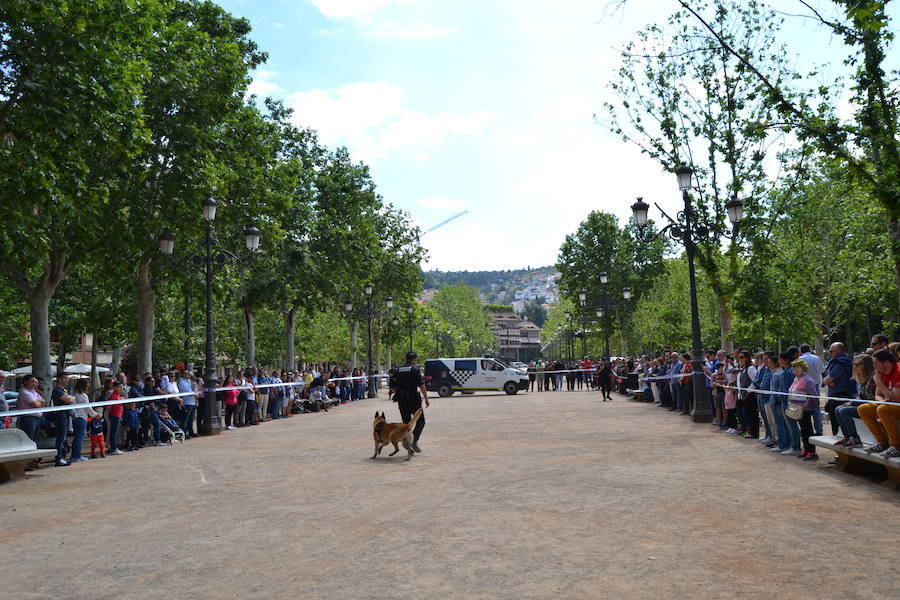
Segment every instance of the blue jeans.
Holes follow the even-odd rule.
[[[350,399],[350,390],[348,386],[349,385],[342,385],[341,388],[341,392],[340,396],[342,402],[348,402]]]
[[[82,449],[84,441],[87,421],[84,417],[78,417],[73,420],[73,425],[74,435],[70,459],[73,461],[82,457]]]
[[[114,452],[119,449],[117,445],[118,441],[118,435],[121,419],[120,417],[110,416],[108,417],[109,425],[109,430],[108,432],[109,436],[108,440],[109,452]]]
[[[672,405],[674,410],[683,410],[681,395],[681,391],[680,384],[676,383],[671,387],[673,401]]]
[[[792,435],[787,423],[790,419],[783,414],[787,407],[788,400],[788,396],[772,396],[770,402],[772,409],[775,430],[777,435],[777,447],[782,450],[791,449]]]
[[[193,431],[193,425],[196,409],[196,405],[183,405],[183,411],[182,422],[180,426],[186,437],[197,436]]]
[[[813,411],[812,416],[814,428],[814,432],[816,436],[821,436],[823,432],[823,419],[822,412],[818,407]]]
[[[58,411],[51,414],[50,418],[54,425],[56,432],[55,446],[56,452],[56,461],[65,460],[65,452],[64,445],[68,433],[69,419],[69,415],[68,411]]]
[[[36,417],[32,415],[24,415],[17,418],[17,427],[25,432],[30,439],[36,443],[37,441],[37,435],[42,421],[42,417]]]
[[[846,438],[850,438],[856,440],[860,440],[855,423],[853,419],[859,417],[858,406],[840,406],[836,408],[835,412],[840,428],[841,432]]]
[[[758,402],[758,407],[759,413],[764,425],[765,433],[765,437],[771,439],[772,437],[772,428],[769,422],[767,413],[766,412],[766,405],[770,402],[771,396],[764,394],[757,394]]]

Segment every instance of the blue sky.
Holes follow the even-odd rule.
[[[380,193],[426,229],[463,209],[471,212],[421,239],[431,255],[425,268],[483,270],[554,264],[559,245],[591,210],[606,210],[626,219],[636,195],[672,209],[679,199],[674,177],[591,119],[611,96],[606,86],[618,64],[618,51],[643,25],[662,21],[677,7],[675,0],[630,0],[624,10],[609,14],[607,0],[219,0],[228,11],[251,19],[254,38],[271,58],[257,73],[251,91],[281,99],[295,110],[294,124],[316,128],[327,146],[347,145],[354,157],[370,165]],[[815,56],[797,59],[840,62],[842,46],[802,19],[793,19],[787,32],[800,47],[815,48]],[[775,6],[799,12],[802,7],[794,0],[777,0]]]

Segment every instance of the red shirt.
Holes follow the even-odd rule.
[[[113,405],[108,405],[107,410],[107,415],[111,417],[116,417],[121,418],[123,415],[123,404],[115,404]],[[108,400],[112,401],[115,400],[122,400],[121,396],[116,392],[114,392],[109,396]]]
[[[893,369],[890,373],[881,375],[881,379],[882,383],[890,390],[893,390],[896,386],[900,385],[900,363],[895,364]],[[889,398],[885,400],[890,400]]]

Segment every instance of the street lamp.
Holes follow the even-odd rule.
[[[452,329],[449,325],[446,329],[446,333],[448,337],[448,354],[454,354],[454,351],[452,341]]]
[[[578,295],[581,308],[582,326],[581,339],[582,337],[582,357],[587,356],[586,343],[586,297],[587,299],[586,290],[583,289],[579,291]]]
[[[627,287],[623,288],[623,297],[627,300],[631,299],[632,295],[632,291],[630,287]]]
[[[391,353],[392,349],[391,338],[391,327],[393,320],[391,312],[394,305],[394,301],[392,296],[388,296],[386,300],[386,306],[388,310],[387,344],[387,353],[386,358],[387,370],[391,369],[391,364],[392,358]]]
[[[571,360],[573,352],[571,346],[573,344],[571,323],[572,315],[571,311],[567,309],[563,312],[566,320],[566,360]]]
[[[599,278],[602,290],[602,298],[603,306],[596,316],[604,318],[603,326],[604,334],[604,359],[608,361],[610,354],[609,329],[608,312],[608,301],[606,284],[608,283],[609,277],[608,273],[604,271],[599,274]]]
[[[367,357],[368,397],[372,398],[376,397],[375,386],[375,380],[373,376],[372,361],[372,298],[373,288],[372,284],[366,284],[364,290],[367,301]]]
[[[348,324],[348,329],[351,325],[351,314],[353,310],[353,305],[352,301],[348,298],[344,303],[343,307],[346,313]],[[352,335],[349,346],[350,356],[352,357],[354,353],[354,350],[352,342]]]
[[[703,370],[703,352],[699,316],[694,258],[696,249],[693,237],[695,232],[703,236],[704,225],[697,225],[691,202],[690,190],[692,186],[693,169],[688,166],[680,166],[675,172],[685,208],[676,221],[660,210],[670,223],[647,241],[651,241],[665,232],[674,240],[679,241],[684,245],[688,258],[691,311],[692,346],[692,376],[693,398],[691,415],[693,422],[708,422],[712,420],[712,415],[705,396],[706,385]],[[634,221],[641,233],[646,225],[649,206],[640,199],[632,207]],[[727,217],[733,226],[737,226],[743,216],[743,202],[734,198],[726,204]],[[716,231],[715,234],[730,237],[728,233]]]
[[[220,265],[230,258],[240,263],[240,257],[224,249],[213,252],[213,225],[216,215],[218,203],[210,195],[201,202],[202,217],[206,222],[206,241],[205,256],[194,256],[185,260],[185,264],[196,265],[203,265],[206,287],[206,303],[204,385],[204,398],[201,415],[200,433],[207,435],[219,434],[222,429],[221,411],[216,398],[216,388],[218,384],[217,369],[214,346],[213,299],[213,261]],[[174,251],[175,236],[166,229],[158,237],[159,251],[165,256],[172,256]],[[244,231],[246,248],[253,254],[259,249],[260,230],[249,224]]]

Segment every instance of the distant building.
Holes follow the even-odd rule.
[[[540,329],[533,323],[520,317],[513,311],[492,313],[493,322],[492,329],[497,339],[500,350],[498,358],[507,362],[519,361],[526,362],[537,358],[540,352]]]

